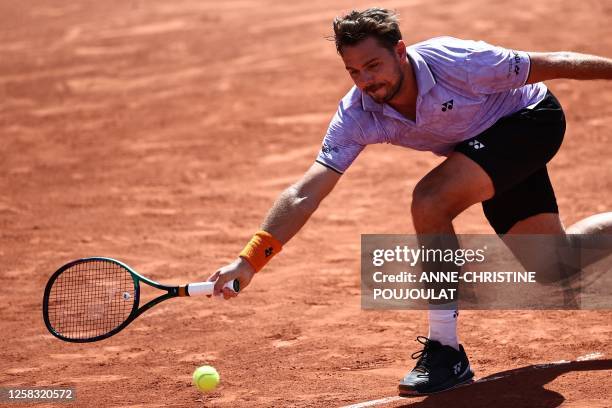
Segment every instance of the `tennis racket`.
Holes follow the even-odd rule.
[[[142,276],[123,263],[114,259],[101,257],[93,257],[75,260],[63,266],[50,277],[45,289],[43,301],[43,315],[46,327],[55,337],[68,342],[92,342],[105,339],[118,333],[144,312],[163,301],[175,297],[213,294],[214,282],[202,282],[176,286],[165,286]],[[141,282],[165,292],[139,308]],[[224,285],[237,293],[240,289],[239,280],[233,280]]]

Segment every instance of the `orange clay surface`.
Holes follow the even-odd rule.
[[[306,226],[238,298],[225,302],[205,298],[173,299],[153,309],[115,337],[98,343],[78,345],[61,342],[46,332],[41,315],[42,294],[47,279],[60,265],[74,258],[98,255],[118,258],[154,280],[175,284],[201,280],[235,257],[258,226],[273,200],[312,164],[331,116],[351,83],[333,45],[323,38],[331,33],[331,18],[349,9],[377,5],[399,10],[405,39],[409,43],[440,35],[471,38],[526,51],[571,50],[612,56],[612,5],[605,1],[441,1],[412,0],[383,2],[303,0],[52,1],[21,0],[0,2],[0,309],[0,385],[15,387],[76,387],[78,407],[302,406],[333,407],[396,395],[398,380],[415,364],[409,355],[420,348],[414,337],[428,334],[425,311],[361,311],[360,306],[360,233],[414,233],[409,213],[412,187],[441,158],[387,144],[367,147]],[[458,330],[478,377],[597,352],[605,354],[597,361],[538,370],[425,398],[401,399],[385,406],[434,407],[612,407],[612,313],[608,311],[463,311]],[[612,209],[612,82],[555,81],[548,84],[567,110],[568,128],[564,145],[549,166],[563,221],[567,225],[591,214]],[[214,364],[221,376],[220,388],[204,396],[190,384],[194,368]],[[459,233],[492,233],[478,205],[457,218],[455,225]]]

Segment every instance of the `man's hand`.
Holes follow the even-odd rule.
[[[214,295],[223,294],[224,299],[229,299],[238,295],[237,293],[228,288],[222,288],[226,283],[234,279],[238,279],[240,286],[240,291],[242,291],[250,282],[255,273],[255,272],[251,265],[245,260],[239,257],[231,263],[219,269],[206,280],[212,282],[216,281],[214,288]]]

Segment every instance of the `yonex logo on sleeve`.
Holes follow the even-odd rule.
[[[266,248],[264,253],[266,258],[271,256],[273,252],[273,248],[271,247],[267,247],[269,248]]]
[[[472,147],[476,150],[480,149],[485,147],[485,145],[480,142],[476,140],[475,140],[468,142],[468,145]]]
[[[331,147],[329,146],[325,143],[323,143],[321,150],[323,153],[328,154],[333,151],[333,152],[338,153],[339,149],[336,147]]]
[[[455,375],[459,374],[461,370],[461,362],[458,363],[453,366],[453,370]]]
[[[453,103],[454,101],[452,99],[448,101],[443,103],[442,106],[442,112],[446,112],[448,110],[452,110],[453,108]]]
[[[513,57],[509,62],[509,68],[508,77],[510,77],[512,72],[514,72],[517,77],[520,73],[520,68],[519,64],[521,63],[521,57],[518,52],[517,52],[513,50],[512,53],[513,53]]]

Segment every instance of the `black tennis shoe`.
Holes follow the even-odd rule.
[[[474,374],[470,367],[468,358],[461,344],[459,351],[450,346],[443,345],[439,342],[423,336],[418,336],[417,341],[424,345],[423,349],[412,354],[412,359],[418,359],[415,368],[402,379],[399,385],[399,392],[400,396],[407,396],[424,395],[444,391],[472,381]]]

